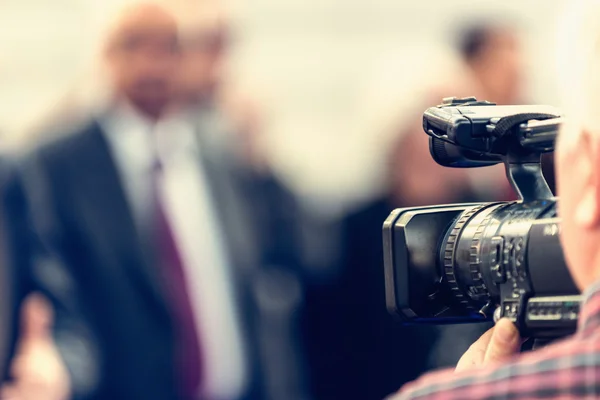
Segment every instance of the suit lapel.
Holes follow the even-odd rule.
[[[240,274],[244,275],[249,274],[258,261],[257,247],[255,242],[256,237],[244,199],[232,161],[228,158],[229,154],[221,149],[206,144],[200,135],[199,140],[200,158],[199,162],[207,179],[212,199],[215,206],[229,259],[234,275]]]
[[[167,310],[165,301],[157,274],[158,270],[152,261],[151,246],[138,231],[135,224],[133,214],[127,200],[124,188],[115,162],[110,152],[109,147],[99,125],[95,122],[92,127],[83,134],[80,151],[74,157],[75,164],[74,186],[79,188],[80,202],[84,219],[91,238],[110,243],[106,248],[107,256],[115,259],[118,266],[126,268],[131,275],[133,282],[139,283],[141,291],[147,294],[150,300],[165,311]]]

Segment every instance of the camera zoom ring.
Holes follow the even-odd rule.
[[[481,259],[480,255],[481,249],[481,240],[483,237],[484,232],[492,217],[486,216],[480,223],[473,237],[470,248],[470,255],[469,264],[472,282],[471,294],[475,296],[490,295],[481,275]]]
[[[466,223],[479,211],[487,205],[481,205],[464,212],[454,225],[448,236],[444,250],[444,275],[452,294],[459,304],[469,310],[474,310],[468,298],[463,293],[459,285],[455,269],[455,252],[458,242],[458,237]]]

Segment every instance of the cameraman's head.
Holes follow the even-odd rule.
[[[573,10],[572,22],[560,39],[564,41],[560,57],[562,63],[559,80],[563,87],[562,96],[566,103],[565,112],[569,119],[569,123],[562,131],[558,141],[556,155],[558,193],[560,197],[560,215],[562,219],[562,237],[565,254],[572,274],[580,289],[585,289],[592,283],[600,279],[600,35],[600,0],[595,0],[580,1],[581,6]]]
[[[523,69],[520,42],[518,37],[510,26],[497,23],[485,24],[471,26],[461,33],[458,45],[459,51],[462,58],[471,72],[478,90],[477,97],[482,98],[501,104],[515,104],[519,102]]]

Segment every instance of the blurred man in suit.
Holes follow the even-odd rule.
[[[219,153],[200,144],[193,126],[165,115],[173,96],[173,77],[181,60],[176,20],[167,9],[152,2],[134,4],[122,12],[113,24],[103,53],[114,94],[91,121],[34,150],[20,172],[37,238],[54,258],[46,267],[50,291],[57,303],[72,305],[56,316],[57,327],[71,340],[56,341],[69,370],[74,394],[82,398],[173,399],[241,399],[262,397],[254,339],[255,298],[251,295],[257,257],[251,228],[231,170]],[[85,349],[74,354],[73,348]]]
[[[233,183],[244,205],[245,214],[254,230],[252,245],[256,250],[258,264],[252,284],[258,311],[257,319],[259,350],[266,386],[265,399],[302,399],[306,397],[299,327],[303,296],[301,248],[299,227],[302,222],[302,214],[294,196],[276,176],[259,144],[259,138],[262,132],[261,115],[257,102],[250,96],[243,95],[234,85],[226,69],[231,42],[230,14],[220,1],[180,1],[181,63],[175,79],[175,97],[174,112],[197,132],[200,145],[221,156],[225,165],[235,172],[236,178]]]

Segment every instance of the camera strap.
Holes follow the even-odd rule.
[[[516,114],[500,118],[496,123],[493,132],[494,136],[498,137],[502,137],[516,127],[523,123],[527,122],[531,120],[543,120],[547,119],[556,118],[560,116],[546,113],[523,113],[521,114]]]

